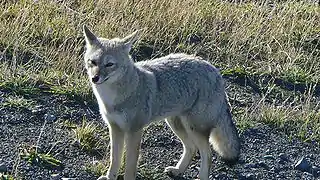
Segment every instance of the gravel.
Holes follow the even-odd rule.
[[[23,179],[51,179],[55,180],[69,178],[73,179],[86,180],[96,179],[98,176],[91,172],[86,171],[86,166],[90,163],[104,160],[109,158],[107,141],[101,146],[106,147],[98,153],[90,153],[80,148],[74,141],[72,129],[66,127],[63,123],[66,120],[80,125],[84,117],[89,121],[94,122],[99,128],[107,130],[100,117],[96,103],[88,107],[85,102],[62,95],[42,94],[35,96],[30,95],[25,97],[37,102],[30,108],[17,108],[0,106],[0,173],[7,171]],[[242,146],[240,159],[238,163],[232,166],[227,165],[218,157],[214,154],[210,179],[219,179],[223,180],[234,179],[320,179],[320,150],[318,144],[308,144],[287,136],[276,129],[263,124],[258,124],[254,127],[247,129],[240,134]],[[182,152],[182,146],[180,142],[173,134],[168,126],[163,121],[146,126],[141,147],[141,156],[139,162],[139,179],[162,179],[167,180],[174,179],[163,173],[164,167],[176,164]],[[63,166],[56,168],[47,168],[35,164],[31,164],[20,158],[19,154],[26,147],[37,146],[40,152],[46,153],[48,152],[61,162]],[[193,179],[198,176],[200,155],[197,154],[182,178],[175,179]],[[243,87],[228,84],[231,93],[237,88],[242,88],[241,92],[249,94],[251,90]],[[4,101],[12,93],[0,89],[0,100]],[[254,102],[256,98],[251,96],[246,100]],[[39,135],[43,127],[43,131],[40,140]]]

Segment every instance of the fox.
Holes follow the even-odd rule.
[[[105,38],[95,35],[87,26],[83,24],[83,33],[85,41],[85,47],[84,58],[85,66],[92,89],[97,101],[102,119],[107,124],[110,137],[110,163],[106,175],[100,176],[97,180],[116,180],[121,163],[121,159],[125,150],[124,180],[132,180],[136,179],[138,167],[138,160],[143,129],[152,122],[164,120],[181,142],[183,146],[183,152],[180,159],[176,165],[165,167],[164,172],[171,176],[181,176],[189,166],[195,153],[199,152],[201,160],[199,174],[199,180],[208,180],[212,161],[212,148],[225,162],[237,162],[240,155],[240,145],[239,136],[231,112],[231,108],[225,88],[223,77],[218,69],[206,60],[198,56],[182,53],[172,53],[162,57],[144,61],[133,62],[130,51],[145,29],[139,29],[124,37]]]

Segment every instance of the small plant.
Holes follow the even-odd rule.
[[[5,79],[0,77],[1,80],[2,78],[2,82],[0,84],[0,88],[11,91],[12,92],[18,95],[24,95],[35,94],[39,93],[39,88],[35,87],[34,84],[36,80],[25,78],[26,77],[16,76],[18,77],[13,77],[9,79]]]
[[[39,153],[37,147],[31,146],[32,147],[23,148],[20,153],[20,156],[25,160],[31,164],[38,164],[42,166],[49,167],[61,167],[61,161],[56,159],[51,155],[48,153]]]
[[[69,129],[76,129],[77,127],[77,125],[72,122],[68,120],[65,120],[60,123],[63,127],[65,127]]]
[[[73,130],[75,137],[76,141],[80,146],[82,148],[88,151],[92,151],[100,147],[101,145],[101,141],[100,141],[97,136],[98,130],[97,124],[96,126],[93,122],[87,122],[85,118],[84,117],[82,124],[74,129]]]
[[[0,173],[0,180],[14,180],[14,177],[12,175],[3,173]]]
[[[40,131],[40,133],[38,137],[37,144],[36,146],[26,146],[21,149],[19,154],[21,158],[32,164],[35,164],[46,167],[53,168],[61,167],[62,165],[61,161],[56,159],[51,155],[50,156],[50,151],[46,153],[40,153],[38,144],[40,143],[40,140],[45,128],[46,122],[47,121],[45,121]]]
[[[233,68],[220,71],[222,72],[220,73],[224,76],[233,76],[240,77],[244,77],[248,75],[249,75],[249,71],[248,73],[243,67],[237,67]]]
[[[93,162],[86,164],[85,168],[85,172],[86,171],[93,174],[98,176],[102,176],[102,175],[106,174],[107,170],[107,168],[106,163],[98,161],[93,161]]]
[[[20,96],[9,96],[4,100],[4,104],[3,102],[1,106],[0,104],[0,106],[7,107],[23,108],[30,109],[28,108],[34,105],[34,101],[26,99]]]
[[[249,115],[248,109],[243,109],[245,110],[239,110],[236,112],[235,113],[236,125],[239,129],[240,133],[244,132],[244,131],[253,127],[257,123],[253,121],[254,120],[250,118],[250,113]]]
[[[295,84],[302,83],[310,83],[312,81],[311,78],[311,77],[308,72],[307,72],[301,68],[297,66],[293,66],[288,69],[283,71],[282,75],[284,79],[290,82]]]

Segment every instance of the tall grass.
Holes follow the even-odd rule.
[[[319,77],[320,62],[318,61],[320,48],[319,40],[320,28],[320,8],[315,4],[290,1],[269,5],[252,2],[239,4],[222,1],[165,0],[151,1],[146,0],[136,1],[122,1],[118,0],[102,1],[75,1],[24,0],[20,1],[5,1],[1,3],[0,12],[0,42],[2,54],[2,63],[9,63],[14,67],[20,64],[35,71],[47,71],[52,68],[70,74],[83,73],[82,59],[83,43],[81,28],[83,24],[88,24],[99,36],[108,37],[123,36],[139,28],[147,28],[141,41],[142,46],[147,43],[152,49],[151,57],[179,51],[201,54],[221,67],[236,66],[252,67],[256,71],[266,72],[281,74],[295,67],[314,78]]]

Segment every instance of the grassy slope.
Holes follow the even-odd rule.
[[[85,0],[87,1],[39,1],[23,0],[19,1],[5,1],[0,4],[0,88],[10,89],[18,94],[35,93],[42,91],[66,94],[93,99],[85,74],[82,61],[83,43],[81,28],[84,23],[88,25],[99,35],[105,37],[123,36],[139,28],[146,28],[144,35],[133,51],[133,56],[139,60],[151,57],[156,57],[173,52],[182,52],[195,53],[207,58],[214,64],[229,73],[233,69],[241,69],[248,75],[266,74],[295,83],[310,83],[317,84],[320,77],[320,7],[314,4],[291,2],[276,3],[272,5],[261,5],[251,2],[240,4],[235,4],[222,1],[212,1],[206,0],[197,2],[192,0],[181,2],[177,0],[169,0],[153,1],[143,0],[138,2],[114,0],[107,2]],[[256,106],[238,110],[239,121],[242,125],[250,121],[260,121],[275,124],[280,127],[290,126],[294,133],[305,140],[320,140],[320,119],[319,106],[312,103],[312,87],[309,93],[302,95],[304,100],[299,101],[299,105],[291,106],[280,106],[270,103],[261,102]],[[274,89],[274,85],[268,85],[265,89]],[[249,112],[257,109],[260,113]]]

